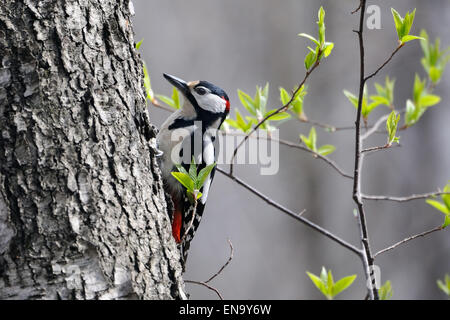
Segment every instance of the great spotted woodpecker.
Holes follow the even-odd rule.
[[[192,215],[194,210],[192,200],[190,201],[186,195],[186,189],[170,173],[178,171],[176,165],[180,164],[188,171],[193,156],[197,167],[197,173],[206,166],[214,163],[218,155],[218,139],[216,139],[217,132],[230,110],[230,104],[229,99],[225,91],[209,82],[205,81],[196,81],[186,82],[174,76],[164,74],[165,78],[184,95],[184,105],[170,116],[163,124],[157,136],[157,145],[162,154],[159,159],[166,193],[171,199],[174,205],[171,216],[173,237],[180,247],[183,269],[186,262],[188,249],[200,222],[214,175],[214,168],[200,190],[202,195],[198,202],[194,218]],[[192,226],[188,228],[192,219]]]

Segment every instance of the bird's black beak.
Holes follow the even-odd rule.
[[[189,87],[187,83],[183,80],[174,76],[167,74],[164,73],[163,75],[165,78],[167,80],[174,86],[179,90],[180,90],[186,97],[189,92]]]

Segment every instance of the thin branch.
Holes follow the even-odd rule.
[[[353,176],[345,172],[332,160],[325,156],[321,155],[306,147],[295,143],[280,139],[279,142],[284,145],[294,148],[302,150],[310,153],[316,158],[318,158],[322,160],[328,164],[333,168],[342,176],[349,179],[353,179]]]
[[[406,202],[420,199],[424,199],[441,195],[450,194],[450,193],[446,192],[436,191],[438,192],[433,192],[421,194],[414,194],[409,196],[403,197],[396,197],[388,196],[380,195],[382,196],[372,195],[362,195],[363,199],[380,201],[379,200],[391,201],[400,202]]]
[[[319,226],[305,218],[302,215],[292,211],[279,204],[254,188],[242,180],[235,176],[230,174],[220,167],[216,167],[218,171],[236,182],[263,200],[270,205],[278,209],[289,216],[295,219],[317,231],[327,237],[340,244],[344,247],[348,249],[356,254],[361,257],[362,253],[361,250],[337,236],[331,232]]]
[[[360,10],[362,5],[362,1],[360,1],[360,5],[354,10],[350,13],[353,14],[357,13],[359,10]]]
[[[368,81],[370,79],[376,75],[377,75],[379,71],[385,67],[392,59],[397,52],[404,46],[404,43],[402,41],[392,53],[388,59],[379,67],[376,71],[364,78],[364,82]]]
[[[232,243],[230,239],[227,239],[228,242],[230,247],[230,255],[226,263],[212,276],[207,280],[206,281],[202,281],[184,280],[184,282],[189,283],[200,285],[205,287],[215,292],[221,300],[224,300],[218,289],[208,284],[219,275],[221,274],[223,270],[227,267],[233,258],[234,250]]]
[[[218,272],[217,272],[207,280],[206,279],[205,283],[209,283],[210,282],[219,275],[220,275],[223,270],[227,267],[232,260],[233,258],[234,253],[234,249],[231,241],[229,240],[231,239],[227,239],[228,242],[230,247],[230,255],[226,263],[220,268]]]
[[[249,135],[249,138],[262,139],[270,141],[274,141],[286,146],[304,151],[312,154],[315,158],[319,158],[328,164],[334,169],[342,176],[349,179],[353,179],[353,176],[347,173],[337,165],[337,163],[325,156],[321,155],[306,147],[300,144],[281,139],[277,139],[270,137],[265,136],[263,137],[253,135]],[[223,132],[225,135],[242,136],[246,134],[238,132],[233,132],[227,131],[229,132]]]
[[[367,224],[360,190],[361,186],[361,171],[363,158],[363,154],[361,153],[362,147],[361,131],[362,107],[365,83],[367,79],[365,76],[365,54],[363,34],[365,20],[364,19],[366,4],[366,0],[361,0],[360,7],[360,13],[359,30],[356,32],[358,36],[360,52],[360,71],[359,92],[357,114],[355,124],[356,128],[355,133],[355,151],[354,170],[353,199],[357,206],[359,215],[361,238],[364,253],[363,262],[367,279],[371,279],[371,273],[374,262],[370,247]],[[379,298],[378,292],[373,279],[369,297],[374,300],[378,300]]]
[[[214,291],[216,293],[220,300],[224,300],[224,299],[220,292],[214,287],[206,283],[201,281],[185,280],[183,281],[186,283],[190,283],[200,285],[205,287],[209,289],[210,290]]]
[[[192,217],[190,221],[187,229],[184,233],[183,237],[181,239],[181,243],[183,242],[188,233],[192,227],[193,223],[195,219],[197,207],[198,201],[196,198],[197,196],[197,194],[195,194],[193,195],[194,201],[194,205],[192,213]]]
[[[230,174],[233,175],[234,160],[239,149],[248,139],[250,135],[254,133],[260,126],[270,118],[278,114],[287,110],[297,94],[301,89],[312,72],[318,67],[320,63],[319,58],[314,65],[307,71],[304,78],[301,82],[297,88],[293,93],[289,101],[284,105],[280,107],[274,112],[268,115],[258,122],[256,126],[252,128],[251,132],[247,134],[234,150],[230,166]],[[319,52],[318,57],[320,56],[321,52]]]
[[[385,144],[387,145],[372,147],[361,150],[363,151],[360,152],[365,153],[370,153],[387,149],[389,149],[398,147],[402,146],[399,144]]]
[[[353,126],[348,126],[338,127],[324,123],[308,119],[304,118],[300,118],[297,116],[295,116],[295,119],[301,123],[305,123],[309,124],[325,129],[325,131],[332,132],[343,131],[348,130],[352,130],[356,128]]]
[[[381,117],[377,120],[373,126],[362,135],[361,136],[361,140],[363,140],[363,141],[373,134],[373,133],[377,132],[378,128],[388,119],[389,115],[389,114]]]
[[[439,227],[436,227],[427,231],[414,235],[404,239],[404,240],[398,242],[393,245],[379,251],[374,255],[374,258],[379,255],[386,252],[394,249],[399,246],[417,238],[426,236],[427,235],[434,232],[439,231],[445,229],[441,226],[437,226]]]

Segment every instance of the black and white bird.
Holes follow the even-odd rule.
[[[186,189],[170,173],[178,171],[176,165],[180,164],[188,171],[193,156],[197,167],[197,173],[206,166],[214,163],[218,155],[218,139],[216,139],[217,132],[230,110],[230,104],[229,99],[225,91],[209,82],[205,81],[194,81],[188,82],[164,73],[165,78],[184,95],[184,105],[170,116],[162,125],[157,136],[157,145],[162,154],[159,159],[165,188],[174,205],[171,216],[172,228],[172,233],[175,240],[180,246],[183,270],[186,262],[188,249],[200,222],[214,175],[214,168],[200,190],[202,195],[197,204],[194,218],[192,215],[194,211],[192,202],[186,197]],[[192,217],[194,219],[191,228],[189,227]]]

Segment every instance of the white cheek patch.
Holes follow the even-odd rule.
[[[221,113],[225,112],[226,106],[226,101],[222,98],[214,94],[208,93],[204,95],[199,95],[195,92],[193,92],[193,94],[198,103],[199,107],[207,111],[215,113]]]

